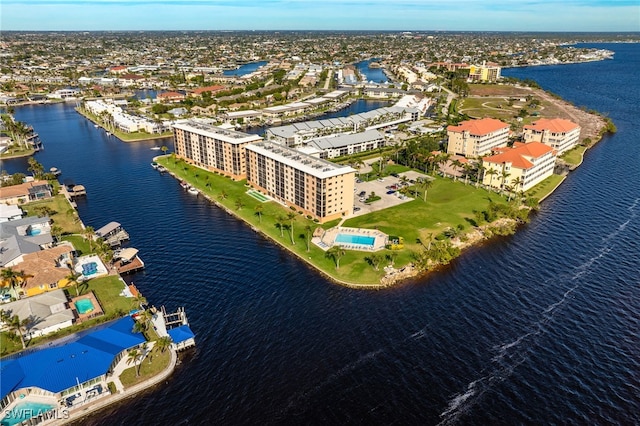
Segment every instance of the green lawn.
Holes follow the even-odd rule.
[[[556,175],[554,174],[537,185],[528,191],[526,191],[526,195],[530,197],[534,197],[540,200],[544,199],[547,196],[564,180],[564,176]]]
[[[108,276],[91,279],[84,285],[80,284],[81,294],[85,294],[91,291],[93,291],[104,311],[106,316],[111,316],[118,317],[128,313],[135,306],[134,299],[120,296],[120,292],[124,289],[124,285],[118,276]],[[69,289],[70,295],[75,295],[75,289]]]
[[[137,366],[131,360],[131,367],[123,371],[120,377],[120,379],[125,389],[152,377],[158,374],[168,367],[170,360],[170,352],[168,349],[163,352],[154,348],[151,351],[140,364],[139,376],[136,376],[136,372]]]
[[[499,195],[460,181],[456,182],[442,177],[435,177],[433,185],[427,192],[426,203],[422,195],[410,202],[347,220],[343,226],[372,228],[376,227],[387,234],[400,236],[405,239],[405,249],[398,252],[396,263],[402,265],[411,262],[411,251],[418,251],[421,247],[421,243],[426,244],[439,233],[449,227],[455,228],[461,224],[467,231],[473,225],[468,221],[473,221],[475,211],[487,210],[490,198],[493,202],[505,202],[505,198]]]
[[[90,250],[88,241],[81,235],[74,234],[72,235],[63,235],[62,240],[71,242],[78,253],[78,256],[87,255],[93,252]],[[94,246],[95,248],[95,243]]]
[[[586,147],[582,146],[583,145],[579,145],[562,154],[560,158],[564,160],[567,164],[572,165],[579,165],[582,161],[585,150],[586,152]]]
[[[0,357],[22,350],[22,345],[19,336],[16,335],[15,338],[10,338],[8,332],[0,332]]]
[[[49,199],[41,200],[28,203],[21,206],[27,213],[28,216],[35,216],[38,214],[37,207],[46,207],[52,210],[53,212],[50,216],[54,225],[61,226],[63,234],[70,234],[83,232],[76,212],[63,195],[59,194]]]
[[[270,237],[315,266],[326,274],[338,280],[356,284],[377,284],[384,273],[381,267],[378,272],[365,260],[372,254],[358,251],[349,251],[339,260],[340,268],[336,270],[335,260],[326,257],[324,251],[312,244],[308,253],[306,246],[305,227],[310,226],[314,229],[319,226],[325,229],[335,226],[339,220],[321,225],[317,224],[300,214],[296,214],[293,224],[294,229],[292,245],[288,219],[280,222],[288,228],[281,230],[278,226],[278,217],[284,216],[293,211],[274,202],[262,203],[245,193],[248,189],[243,182],[235,182],[228,178],[188,165],[180,160],[176,161],[167,156],[158,158],[158,162],[177,174],[178,178],[186,180],[238,215],[241,219],[264,232]],[[384,210],[348,220],[344,226],[364,227],[372,229],[377,226],[383,232],[404,237],[406,248],[399,252],[395,263],[398,267],[411,262],[411,251],[419,249],[418,239],[428,240],[430,234],[435,235],[450,226],[462,225],[469,229],[470,225],[464,218],[474,218],[474,210],[485,210],[489,203],[489,198],[496,202],[505,199],[498,195],[463,183],[437,177],[433,186],[429,189],[426,203],[420,199]],[[262,205],[261,221],[255,210],[256,205]],[[238,210],[237,201],[242,206]],[[383,261],[380,266],[388,264]],[[220,197],[224,193],[226,198]],[[384,251],[378,254],[385,255]]]

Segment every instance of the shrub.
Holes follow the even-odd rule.
[[[117,393],[117,390],[114,382],[109,382],[108,381],[107,386],[111,394],[113,394]]]

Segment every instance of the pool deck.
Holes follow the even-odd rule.
[[[77,273],[81,274],[80,281],[85,280],[97,277],[108,275],[109,271],[102,261],[98,255],[86,255],[88,256],[83,256],[77,259],[77,262],[74,269]],[[93,262],[96,263],[97,267],[96,273],[89,276],[84,276],[82,266],[85,264],[89,264]]]
[[[69,305],[77,319],[76,322],[79,323],[104,314],[102,308],[92,290],[91,292],[88,293],[81,296],[72,298]],[[92,303],[95,308],[91,311],[84,314],[80,314],[77,310],[75,302],[81,299],[89,299]]]
[[[325,251],[334,246],[335,245],[339,245],[348,250],[371,252],[381,250],[385,248],[388,241],[388,235],[378,230],[373,229],[344,227],[338,226],[325,231],[321,236],[312,238],[312,242]],[[344,234],[369,237],[374,237],[374,244],[371,246],[359,244],[345,243],[336,243],[335,241],[338,234]]]

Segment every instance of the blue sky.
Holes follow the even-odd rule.
[[[1,30],[279,30],[440,30],[463,31],[486,30],[501,31],[640,31],[640,0],[387,0],[264,0],[258,1],[232,0],[0,0]]]

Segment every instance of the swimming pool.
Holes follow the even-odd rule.
[[[373,247],[375,242],[375,237],[361,235],[345,234],[337,234],[335,239],[335,243],[354,244],[369,246]]]
[[[4,411],[5,415],[3,419],[0,422],[0,426],[11,426],[19,424],[24,421],[37,416],[44,415],[57,407],[51,404],[27,401],[23,402],[19,402],[14,408]]]
[[[41,230],[39,229],[30,229],[28,233],[29,236],[35,236],[41,234]]]
[[[91,300],[89,299],[80,299],[74,302],[74,303],[79,314],[85,314],[94,310],[95,309],[93,304]]]
[[[84,276],[88,276],[93,275],[97,273],[97,266],[98,266],[96,262],[88,262],[90,263],[83,264],[82,267],[82,272]]]

